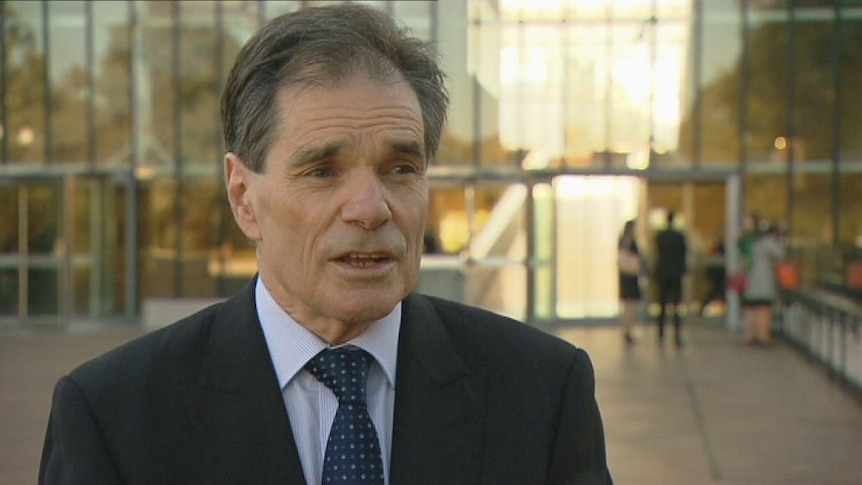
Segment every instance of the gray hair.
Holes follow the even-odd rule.
[[[351,75],[362,72],[381,82],[402,77],[416,93],[422,112],[425,137],[425,155],[429,162],[435,159],[447,113],[449,99],[444,76],[430,44],[412,36],[385,13],[371,7],[354,4],[344,4],[323,7],[307,8],[277,17],[269,22],[242,47],[227,79],[221,104],[225,149],[236,154],[253,171],[261,173],[265,170],[265,159],[273,141],[273,130],[279,116],[277,98],[280,88],[297,85],[325,85],[345,80]]]

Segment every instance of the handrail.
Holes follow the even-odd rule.
[[[859,303],[845,296],[829,290],[810,288],[805,288],[801,289],[788,289],[782,291],[785,301],[797,301],[812,306],[844,313],[851,317],[856,318],[855,322],[857,327],[862,325],[862,304]]]
[[[802,288],[782,291],[782,299],[785,305],[778,330],[788,341],[809,356],[819,361],[829,370],[831,375],[850,387],[858,397],[862,400],[862,303],[840,293],[821,288]]]

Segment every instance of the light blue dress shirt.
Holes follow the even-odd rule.
[[[328,436],[338,405],[335,395],[304,368],[305,364],[320,351],[330,346],[327,343],[298,323],[277,304],[259,277],[256,284],[256,307],[266,341],[282,393],[306,481],[310,484],[319,484],[322,476],[322,465]],[[395,391],[394,387],[401,316],[400,302],[389,315],[374,323],[364,333],[343,345],[358,346],[370,353],[375,359],[369,370],[367,389],[368,409],[380,441],[385,484],[389,479]]]

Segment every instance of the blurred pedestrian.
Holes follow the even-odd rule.
[[[760,233],[752,245],[751,262],[748,272],[748,284],[743,301],[748,311],[747,326],[744,341],[747,344],[767,345],[771,343],[772,318],[773,307],[778,296],[778,285],[776,279],[776,266],[784,258],[785,252],[784,244],[779,237],[779,231],[777,226],[771,225]]]
[[[667,215],[667,227],[658,233],[656,238],[657,256],[655,274],[658,285],[659,308],[658,323],[658,334],[659,344],[664,342],[664,327],[667,307],[671,308],[674,327],[674,344],[680,348],[683,344],[681,333],[682,321],[679,308],[682,298],[682,277],[687,271],[686,257],[687,247],[685,239],[682,233],[674,228],[675,213],[671,210]]]
[[[724,254],[725,256],[725,249],[723,239],[719,238],[715,242],[708,254],[709,258],[705,266],[705,270],[708,287],[704,297],[702,298],[699,310],[699,315],[703,315],[707,307],[714,302],[726,303],[726,289],[727,281]]]
[[[643,266],[635,235],[635,220],[629,220],[625,224],[618,242],[618,258],[619,290],[622,307],[621,321],[624,341],[628,344],[634,344],[636,340],[633,333],[636,322],[637,306],[641,298],[641,291],[639,281],[639,277]]]

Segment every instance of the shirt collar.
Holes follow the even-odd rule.
[[[276,302],[260,277],[257,277],[255,292],[255,298],[258,315],[279,383],[282,391],[310,359],[329,346],[326,342],[297,322]],[[343,345],[354,345],[370,353],[383,370],[389,386],[394,389],[398,342],[401,318],[401,303],[399,302],[389,314],[372,324],[361,334]]]

